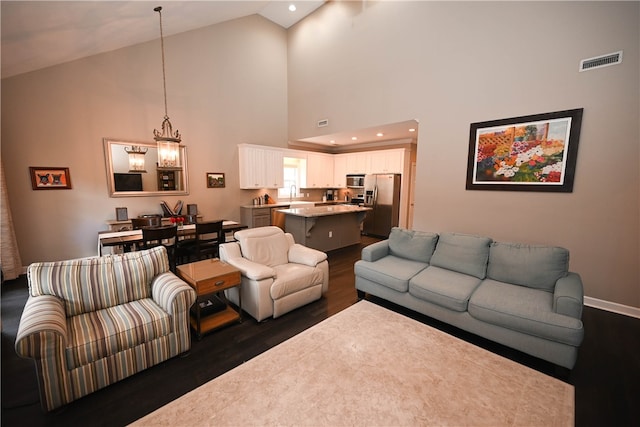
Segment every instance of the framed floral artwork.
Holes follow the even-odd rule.
[[[541,191],[548,192],[572,192],[583,109],[568,110],[475,123],[472,123],[470,129],[466,189],[471,190]]]

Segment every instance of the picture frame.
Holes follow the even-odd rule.
[[[467,190],[573,192],[574,179],[583,109],[574,109],[474,123],[470,127],[466,186]]]
[[[225,174],[223,173],[209,172],[206,174],[207,184],[207,188],[224,188],[225,186]]]
[[[125,207],[117,207],[115,208],[116,214],[116,220],[119,221],[126,221],[129,219],[128,216],[128,209]]]
[[[33,190],[72,189],[69,169],[68,167],[29,167],[29,171]]]

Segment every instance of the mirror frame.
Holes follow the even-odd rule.
[[[134,145],[151,148],[157,148],[157,143],[134,141],[112,138],[103,138],[108,189],[110,197],[143,197],[160,196],[183,195],[189,195],[187,160],[187,151],[186,146],[180,144],[180,154],[182,161],[182,180],[184,190],[158,191],[115,191],[114,172],[112,154],[112,147],[117,146],[122,146],[122,147]]]

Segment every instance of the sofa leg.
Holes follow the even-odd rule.
[[[360,300],[365,299],[366,294],[365,292],[358,289],[356,289],[357,293],[357,297],[359,301]]]

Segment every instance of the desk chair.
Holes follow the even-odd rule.
[[[148,249],[153,247],[162,245],[166,248],[169,259],[170,270],[175,273],[176,269],[176,260],[178,247],[177,227],[173,225],[167,225],[169,226],[149,227],[143,227],[142,230],[143,238],[142,245],[143,249]]]
[[[192,256],[197,260],[208,258],[214,258],[218,257],[219,251],[219,245],[224,242],[225,237],[223,231],[223,220],[218,221],[204,222],[195,224],[195,238],[181,241],[180,246],[180,252],[190,260]]]

